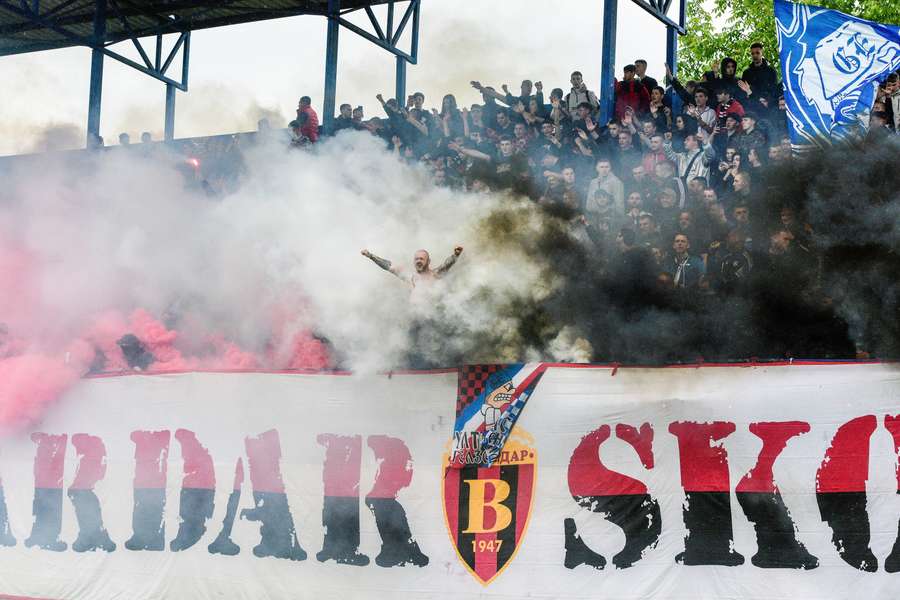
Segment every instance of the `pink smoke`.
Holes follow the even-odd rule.
[[[76,365],[66,363],[64,359],[40,354],[26,354],[0,360],[0,429],[4,431],[26,426],[38,421],[50,405],[75,384],[83,373]]]
[[[0,245],[0,283],[6,290],[17,290],[0,298],[0,431],[9,431],[35,424],[52,405],[88,373],[117,373],[141,370],[148,373],[199,370],[319,370],[331,368],[332,362],[327,347],[309,331],[297,325],[297,314],[283,308],[273,312],[269,342],[264,349],[256,351],[242,347],[221,332],[192,327],[190,340],[177,330],[169,328],[146,309],[137,308],[126,314],[117,309],[86,316],[74,328],[75,334],[48,329],[37,284],[41,261],[25,252]],[[152,361],[142,369],[130,364],[119,343],[129,334],[137,339]],[[64,329],[73,328],[70,322]]]

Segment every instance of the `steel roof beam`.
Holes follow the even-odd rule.
[[[665,2],[655,2],[651,3],[646,0],[631,0],[637,5],[663,23],[669,27],[673,27],[679,34],[684,35],[686,32],[684,21],[684,13],[683,9],[678,23],[672,20],[666,14],[672,0],[665,0]]]
[[[402,18],[394,31],[393,24],[393,10],[397,0],[392,0],[388,5],[388,21],[386,30],[382,29],[370,7],[364,7],[375,30],[374,34],[349,21],[342,16],[360,9],[352,9],[341,12],[337,19],[340,24],[354,33],[396,56],[412,64],[417,64],[418,28],[420,5],[420,0],[410,0]],[[413,21],[413,31],[410,52],[405,52],[399,49],[397,45],[411,17]]]

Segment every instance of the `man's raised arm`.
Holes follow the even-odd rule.
[[[368,258],[381,268],[389,272],[402,279],[403,279],[399,269],[393,266],[391,261],[380,257],[371,253],[366,248],[360,251],[362,255]]]
[[[463,246],[456,246],[454,249],[453,254],[446,259],[440,266],[436,268],[433,272],[436,277],[441,277],[454,265],[461,254],[463,250]]]
[[[476,81],[471,82],[472,87],[481,92],[485,100],[489,98],[508,104],[506,94],[501,94],[497,92],[492,88],[487,86],[483,86],[480,82]]]

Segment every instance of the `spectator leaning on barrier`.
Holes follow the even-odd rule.
[[[314,143],[318,141],[318,135],[319,120],[316,112],[311,105],[311,98],[308,96],[302,96],[299,101],[296,113],[297,119],[292,123],[296,124],[295,130],[298,135],[308,139],[310,143]]]

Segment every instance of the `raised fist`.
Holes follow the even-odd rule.
[[[463,247],[460,245],[459,245],[454,248],[454,255],[458,257],[463,251]]]

